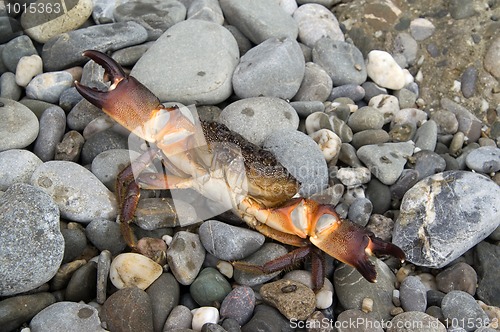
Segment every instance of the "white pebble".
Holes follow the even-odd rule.
[[[361,310],[366,313],[372,312],[373,310],[373,306],[374,302],[373,299],[369,298],[364,298],[362,301],[362,303]]]
[[[124,253],[117,256],[112,262],[110,268],[110,279],[114,286],[119,289],[130,287],[137,287],[143,290],[147,288],[162,274],[163,270],[162,266],[145,256],[134,253]]]
[[[202,326],[207,323],[217,323],[219,319],[219,314],[218,310],[214,307],[210,307],[206,306],[207,307],[202,307],[194,309],[190,312],[193,314],[192,323],[192,329],[196,331],[201,331]]]
[[[382,87],[394,90],[400,90],[405,86],[406,76],[403,70],[388,52],[377,50],[373,50],[368,53],[366,67],[368,76],[377,84]]]
[[[394,289],[392,293],[392,300],[393,304],[397,307],[401,306],[400,297],[400,291],[396,289]]]
[[[225,276],[229,279],[231,279],[233,276],[234,270],[233,265],[226,261],[218,261],[217,264],[217,268],[221,274],[222,274]]]
[[[332,131],[328,129],[321,129],[309,135],[318,145],[322,152],[324,156],[326,161],[328,162],[337,157],[339,153],[341,148],[342,142],[338,135],[337,135]]]
[[[43,62],[40,56],[34,55],[21,57],[17,65],[16,70],[15,76],[16,84],[25,88],[33,78],[37,75],[43,73]]]
[[[399,111],[399,102],[396,96],[384,94],[380,94],[371,98],[368,105],[376,109],[383,115],[384,119],[384,124],[390,123],[395,114]]]
[[[332,305],[333,301],[333,292],[329,290],[322,289],[316,293],[316,307],[319,309],[324,309],[328,308]]]
[[[172,241],[173,237],[169,235],[164,235],[163,237],[162,235],[162,240],[166,242],[165,243],[168,245],[166,246],[170,246],[170,245]]]

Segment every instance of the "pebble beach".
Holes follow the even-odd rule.
[[[47,8],[56,1],[25,1],[16,9],[0,2],[0,332],[132,331],[139,332],[252,332],[256,331],[425,332],[500,331],[500,66],[500,0],[116,0],[68,0],[62,13],[50,16]],[[192,106],[201,120],[218,122],[271,153],[300,183],[299,195],[334,207],[339,216],[367,228],[381,239],[398,245],[407,256],[404,264],[392,257],[373,259],[377,272],[377,283],[368,282],[354,268],[327,256],[324,286],[314,293],[309,260],[278,273],[258,274],[232,268],[235,260],[261,265],[289,252],[294,248],[267,238],[229,213],[202,215],[198,211],[212,211],[211,203],[189,188],[175,204],[169,191],[143,190],[132,228],[136,236],[164,239],[167,259],[163,265],[128,249],[120,231],[115,185],[117,174],[144,151],[144,144],[78,93],[74,81],[105,91],[109,85],[100,66],[81,54],[86,50],[104,51],[165,103]]]

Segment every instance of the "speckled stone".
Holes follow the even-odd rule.
[[[404,279],[400,286],[400,295],[401,305],[403,309],[407,312],[411,311],[415,311],[424,312],[427,307],[427,290],[424,285],[420,280],[420,278],[413,276],[409,276]]]
[[[301,6],[293,12],[293,18],[298,23],[299,39],[302,43],[312,48],[318,40],[324,37],[331,38],[329,39],[344,41],[344,35],[334,14],[324,6],[314,3],[309,3]]]
[[[461,327],[468,331],[473,331],[482,326],[486,326],[489,322],[489,318],[472,296],[472,295],[462,291],[454,290],[444,296],[441,306],[444,317],[449,320],[455,322],[457,327]]]
[[[0,98],[0,103],[4,104],[1,108],[0,117],[0,152],[11,149],[25,148],[35,140],[39,132],[39,123],[35,114],[28,108],[22,104],[12,100],[4,98]]]
[[[312,314],[316,306],[316,298],[314,292],[310,288],[299,282],[290,280],[281,279],[277,281],[265,284],[261,287],[259,292],[264,301],[274,306],[288,319],[304,320],[305,319]]]
[[[205,256],[205,250],[203,247],[197,234],[189,233],[185,231],[180,231],[175,234],[167,251],[167,260],[173,274],[181,285],[188,285],[192,284],[199,272],[203,263]]]
[[[405,312],[398,315],[391,320],[391,326],[387,330],[387,332],[400,332],[403,330],[397,327],[400,326],[410,326],[413,324],[418,324],[418,332],[444,332],[448,331],[450,332],[453,330],[447,330],[445,326],[438,319],[431,316],[425,313],[416,311],[412,311],[410,312]],[[406,328],[403,329],[406,330]]]
[[[39,293],[27,295],[23,295],[11,297],[4,300],[0,301],[0,324],[5,331],[13,331],[21,327],[22,324],[30,320],[42,310],[57,301],[52,293],[44,292]]]
[[[476,293],[477,282],[478,280],[476,271],[469,265],[464,262],[459,262],[441,271],[436,277],[436,283],[439,290],[445,293],[447,293],[453,290],[460,290],[468,293],[472,295]]]
[[[34,146],[33,151],[42,161],[46,161],[54,159],[57,144],[61,141],[65,131],[66,125],[66,116],[64,110],[57,106],[46,109],[40,119],[39,125],[40,125],[39,133]]]
[[[29,326],[32,332],[38,332],[72,331],[70,330],[85,332],[105,332],[106,330],[101,327],[101,321],[97,309],[92,306],[85,304],[65,301],[52,304],[37,314],[31,321]]]
[[[500,170],[500,148],[492,146],[485,146],[474,150],[470,152],[467,156],[465,160],[467,167],[477,172],[487,173],[491,173],[496,172]]]
[[[237,286],[225,297],[221,304],[220,311],[221,317],[226,318],[231,318],[237,321],[238,325],[243,325],[247,323],[252,316],[256,301],[255,294],[251,287],[245,286]]]
[[[29,183],[33,172],[42,162],[37,156],[28,150],[20,149],[12,149],[6,151],[0,152],[0,190],[4,191],[8,189],[8,187],[16,183]]]
[[[330,94],[333,85],[332,80],[325,70],[318,65],[313,62],[307,62],[305,65],[305,70],[303,79],[299,89],[295,95],[293,99],[300,101],[325,101]]]

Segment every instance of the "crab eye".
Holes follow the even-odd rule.
[[[315,230],[316,234],[318,234],[328,229],[334,225],[335,223],[339,221],[338,217],[335,216],[330,214],[323,214],[317,221]]]

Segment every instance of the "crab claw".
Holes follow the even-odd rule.
[[[76,88],[81,95],[95,106],[101,109],[119,123],[142,138],[150,141],[154,141],[153,133],[145,127],[147,123],[163,107],[157,97],[146,87],[133,77],[127,76],[118,63],[114,60],[102,52],[92,50],[88,50],[82,53],[104,68],[111,81],[111,85],[107,91],[100,91],[75,82]]]

